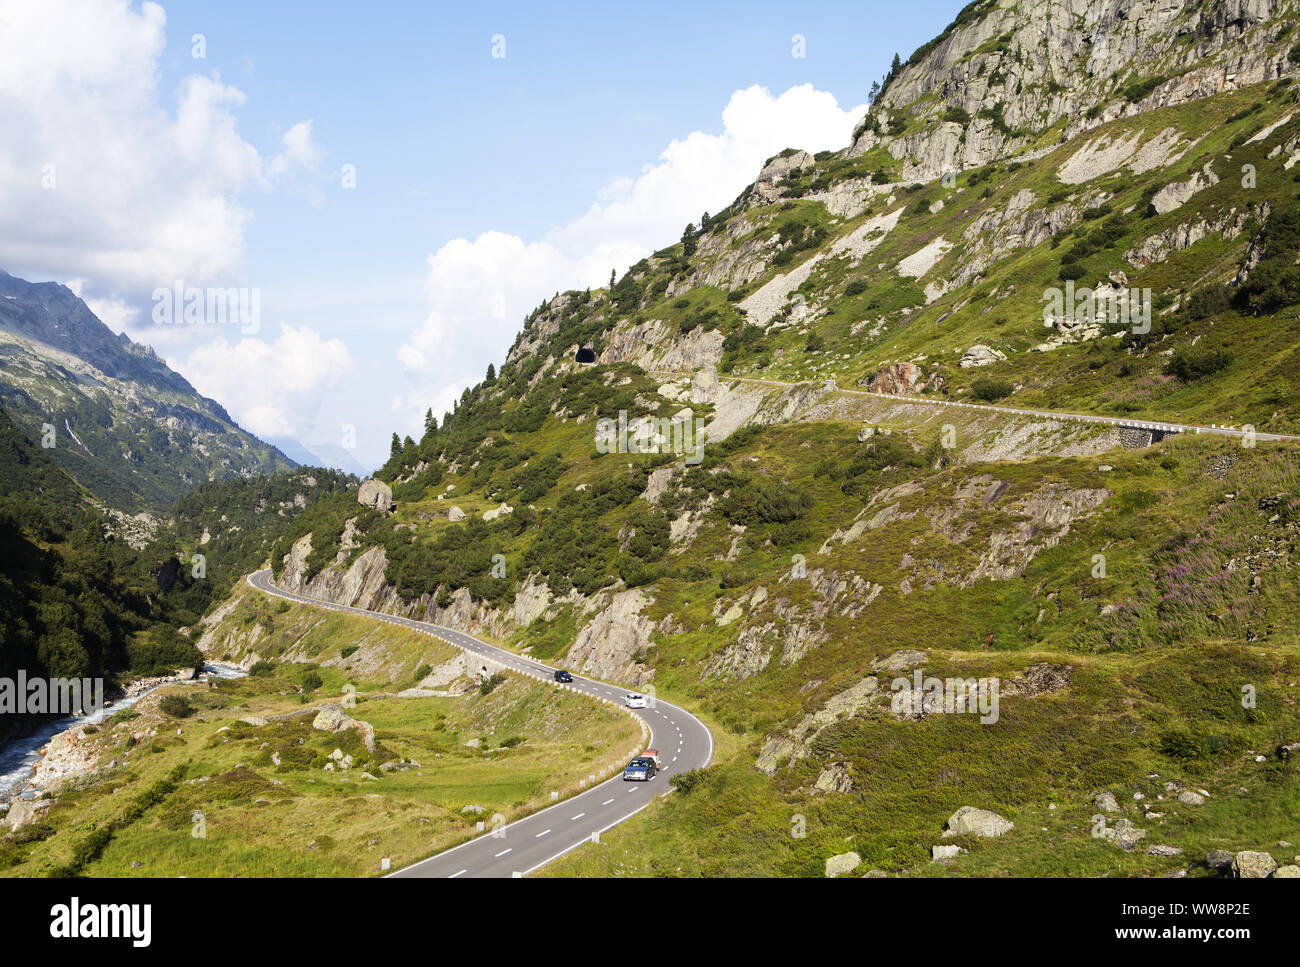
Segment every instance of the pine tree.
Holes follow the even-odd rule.
[[[487,381],[491,382],[495,381],[496,377],[495,366],[490,362],[487,369],[486,377]]]
[[[437,431],[438,425],[430,407],[426,412],[424,421],[425,433],[429,434]]]
[[[401,451],[401,442],[398,434],[395,431],[392,436],[390,447],[390,458],[398,456]]]

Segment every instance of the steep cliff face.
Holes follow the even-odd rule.
[[[903,178],[925,180],[1065,141],[1095,125],[1274,79],[1291,70],[1288,16],[1296,11],[1290,0],[1113,0],[1103,3],[1086,0],[979,0],[969,5],[940,37],[918,50],[888,83],[855,135],[847,156],[856,157],[880,147],[901,163]]]

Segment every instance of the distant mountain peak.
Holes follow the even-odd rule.
[[[151,348],[111,331],[73,291],[57,282],[31,283],[0,270],[0,403],[29,439],[39,439],[46,424],[55,427],[52,457],[90,491],[120,510],[165,509],[195,483],[283,471],[296,465],[282,453],[240,428],[220,404],[200,395],[184,377],[169,368]],[[69,372],[69,355],[84,364]]]

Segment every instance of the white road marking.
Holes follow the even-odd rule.
[[[498,858],[507,854],[512,851],[512,848],[508,848],[496,854],[495,854],[494,858]]]
[[[524,662],[501,662],[494,657],[495,650],[471,637],[445,628],[436,627],[432,630],[411,619],[399,617],[395,621],[408,624],[420,632],[450,643],[452,639],[458,639],[469,643],[472,647],[464,649],[482,657],[486,657],[495,661],[499,665],[522,668],[529,671],[534,667],[534,663]],[[265,587],[250,575],[248,582],[253,586],[273,596],[284,599],[319,606],[321,602],[301,596],[295,596],[283,593],[271,586],[269,578],[263,573],[259,575],[266,583]],[[405,870],[413,870],[477,841],[470,840],[460,845],[406,867]],[[587,840],[566,847],[555,855],[541,861],[522,873],[513,873],[515,877],[523,876],[563,855]],[[598,696],[605,694],[617,698],[622,695],[621,690],[605,687],[593,686],[591,687],[570,689],[583,691]],[[597,832],[604,832],[645,808],[647,801],[622,818],[616,820]],[[358,608],[346,607],[338,609],[378,618],[377,613]],[[709,741],[709,759],[712,758],[713,745],[712,736],[706,729],[705,736]],[[452,874],[450,878],[458,877],[470,871],[466,868]],[[548,829],[538,834],[534,838],[542,838],[553,830]],[[655,710],[660,717],[668,720],[665,712]],[[612,798],[605,801],[602,805],[607,805],[616,801]],[[627,790],[630,795],[637,791],[634,787]],[[538,665],[545,672],[549,673],[551,669]],[[512,850],[508,849],[496,855],[505,855]],[[403,871],[397,871],[389,876],[400,875]],[[643,732],[647,724],[642,720]],[[687,712],[687,716],[698,722]],[[678,752],[682,747],[680,740]]]
[[[578,814],[570,819],[571,821],[575,821],[585,816],[587,814],[584,812]]]
[[[447,878],[455,878],[469,871],[467,869],[463,869]]]

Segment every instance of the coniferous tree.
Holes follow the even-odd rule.
[[[694,255],[696,250],[696,238],[693,225],[688,223],[683,231],[681,239],[683,246],[683,255],[688,258]]]

